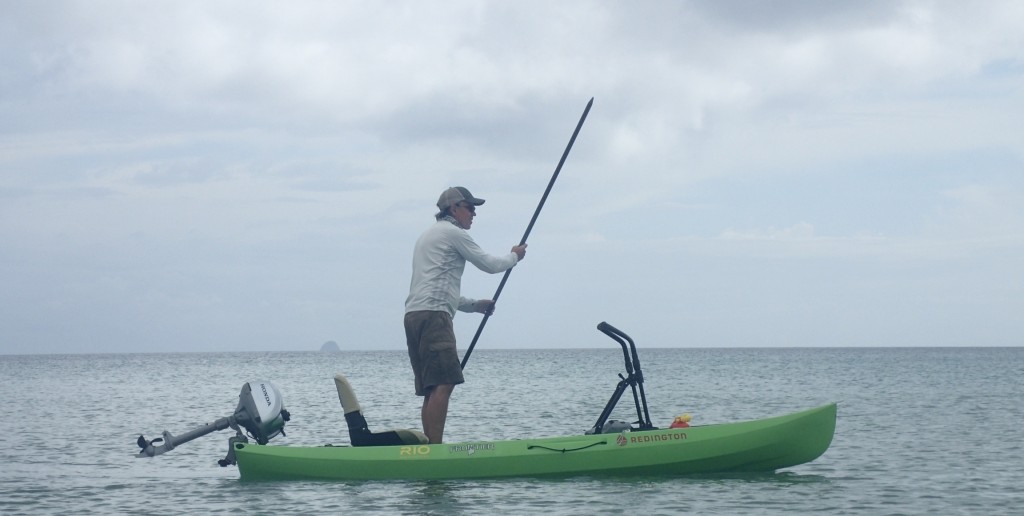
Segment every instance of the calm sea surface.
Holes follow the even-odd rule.
[[[63,514],[338,513],[354,511],[384,514],[624,514],[784,514],[813,511],[834,514],[1021,514],[1024,509],[1024,348],[849,349],[640,349],[652,419],[657,426],[668,426],[674,416],[689,411],[696,425],[768,417],[838,400],[839,417],[833,446],[815,462],[771,474],[715,477],[534,480],[241,483],[235,468],[219,468],[231,430],[210,434],[153,459],[134,459],[138,434],[156,438],[165,429],[176,435],[232,413],[243,382],[259,379],[273,380],[293,418],[276,444],[304,445],[343,444],[349,440],[332,379],[335,372],[344,372],[352,382],[372,429],[418,427],[419,399],[414,396],[405,351],[320,353],[246,353],[0,356],[0,383],[7,412],[0,420],[0,514]],[[455,389],[445,441],[521,438],[582,433],[594,423],[624,369],[619,348],[582,350],[476,350],[467,367],[467,384]],[[628,392],[612,418],[635,420]]]

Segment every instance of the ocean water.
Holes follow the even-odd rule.
[[[816,461],[770,474],[669,478],[647,477],[489,480],[485,481],[239,482],[236,469],[215,464],[225,454],[230,430],[207,435],[156,458],[135,459],[137,436],[157,437],[164,430],[179,434],[232,413],[243,382],[266,378],[277,385],[293,418],[275,444],[314,445],[349,442],[332,378],[343,371],[353,384],[372,429],[418,426],[420,399],[414,396],[405,352],[136,354],[108,355],[0,355],[0,383],[7,409],[0,423],[0,514],[235,514],[317,513],[424,514],[788,514],[806,512],[837,514],[1021,514],[1024,509],[1024,437],[1024,348],[686,349],[639,349],[651,415],[656,426],[668,426],[674,416],[689,411],[695,424],[730,422],[782,414],[838,400],[837,432],[831,448]],[[445,441],[522,438],[583,433],[597,418],[624,370],[621,350],[609,349],[539,350],[476,350],[466,369],[467,383],[455,389]],[[627,391],[612,418],[631,420],[636,416]]]

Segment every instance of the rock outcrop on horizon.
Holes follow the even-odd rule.
[[[340,349],[338,345],[335,341],[327,341],[321,346],[320,351],[325,352],[340,352]]]

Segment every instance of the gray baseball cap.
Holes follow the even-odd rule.
[[[442,211],[446,208],[453,204],[464,201],[476,206],[486,203],[484,199],[476,198],[465,188],[460,186],[458,187],[451,187],[442,192],[437,203],[437,207]]]

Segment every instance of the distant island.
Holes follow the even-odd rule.
[[[325,352],[340,352],[340,349],[338,345],[335,341],[327,341],[321,346],[320,351]]]

